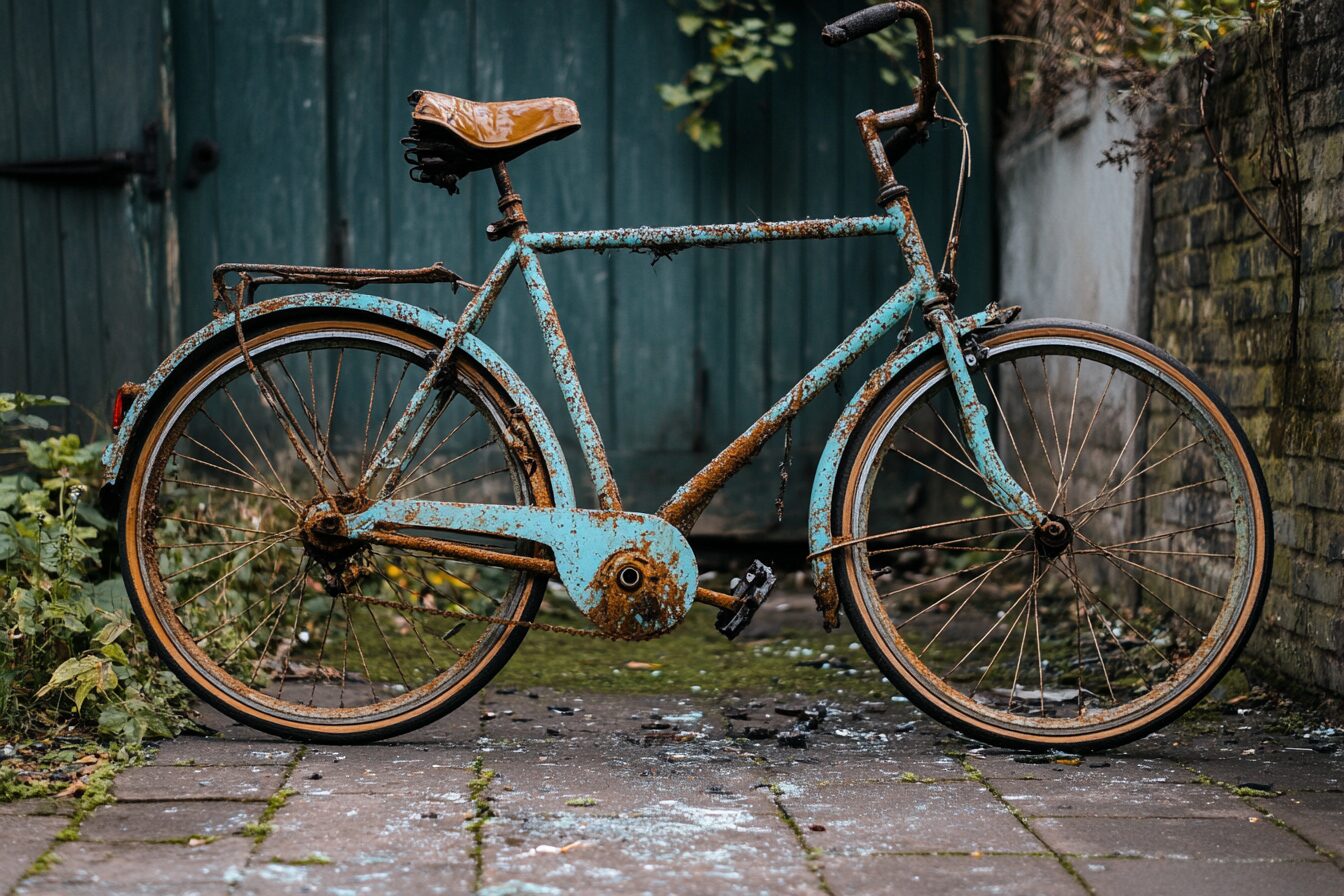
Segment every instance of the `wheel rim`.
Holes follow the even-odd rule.
[[[906,385],[861,439],[844,512],[845,538],[868,538],[847,549],[845,570],[875,645],[909,691],[963,727],[1011,738],[1082,741],[1136,728],[1186,706],[1211,682],[1244,638],[1262,587],[1263,508],[1247,472],[1252,466],[1222,413],[1183,373],[1160,357],[1099,334],[1058,331],[1005,333],[989,341],[988,377],[976,377],[982,400],[998,418],[996,441],[1008,470],[1066,525],[1062,546],[1041,543],[1041,533],[1017,529],[993,503],[959,440],[951,403],[937,404],[948,383],[944,365],[928,368]],[[914,471],[936,485],[909,507],[894,507],[891,489]],[[1175,513],[1187,517],[1183,524],[1152,528]],[[888,527],[894,510],[916,517]],[[956,514],[946,512],[951,494],[959,495]],[[1124,400],[1125,379],[1134,387]]]
[[[295,413],[301,433],[323,458],[321,489],[260,399],[244,360],[235,350],[217,359],[180,390],[150,435],[133,481],[128,516],[138,590],[153,635],[191,683],[224,706],[322,731],[355,731],[432,711],[471,684],[478,670],[501,653],[517,628],[447,616],[459,610],[515,620],[529,617],[544,584],[535,576],[447,560],[425,553],[316,538],[312,509],[328,494],[351,506],[379,493],[387,473],[379,472],[367,493],[356,495],[356,481],[426,369],[432,347],[389,327],[329,324],[292,326],[263,334],[248,342],[251,355]],[[524,465],[509,446],[520,442],[488,377],[472,365],[459,364],[442,393],[416,423],[432,415],[428,436],[389,497],[549,504],[544,472]],[[534,554],[530,542],[468,538],[492,549]]]

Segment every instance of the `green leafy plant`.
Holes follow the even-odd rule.
[[[702,149],[709,150],[722,145],[722,124],[706,114],[715,98],[737,78],[755,83],[782,65],[789,65],[789,58],[780,51],[792,45],[798,27],[793,22],[779,20],[772,0],[696,0],[693,5],[680,11],[675,21],[682,34],[700,41],[706,49],[707,58],[691,67],[680,82],[659,84],[657,89],[665,104],[672,109],[689,109],[678,127]]]
[[[132,625],[129,602],[115,566],[115,525],[92,506],[91,496],[101,477],[100,444],[84,444],[77,435],[57,432],[35,409],[65,406],[65,399],[0,392],[0,433],[5,452],[18,460],[0,480],[0,693],[0,729],[7,738],[34,736],[67,727],[98,732],[122,742],[137,743],[149,736],[168,736],[182,729],[186,694],[179,684],[155,663]]]
[[[739,78],[754,84],[781,67],[791,65],[785,50],[792,46],[799,26],[778,12],[772,0],[695,0],[690,6],[678,6],[677,26],[681,33],[700,42],[706,57],[689,69],[680,82],[658,84],[659,95],[670,109],[689,109],[678,127],[701,148],[707,150],[722,146],[722,123],[709,115],[714,99]],[[903,81],[912,87],[918,83],[916,60],[917,37],[913,29],[907,26],[880,31],[867,37],[885,60],[879,75],[891,86]],[[939,50],[973,45],[978,38],[971,29],[958,28],[935,38]],[[871,5],[886,0],[866,0]]]
[[[1193,54],[1209,48],[1219,39],[1239,30],[1256,19],[1273,15],[1281,5],[1279,0],[1139,0],[1129,16],[1130,43],[1124,50],[1153,68],[1164,69]]]
[[[1186,58],[1210,48],[1215,42],[1257,21],[1266,21],[1281,9],[1283,0],[1128,0],[1105,4],[1076,3],[1071,0],[999,0],[996,12],[1001,33],[979,39],[1004,43],[1007,80],[1018,104],[1050,112],[1069,88],[1105,77],[1142,93],[1142,88],[1158,74]]]

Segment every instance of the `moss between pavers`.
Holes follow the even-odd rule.
[[[494,685],[640,694],[670,693],[714,695],[730,692],[822,694],[863,699],[889,696],[893,690],[848,632],[823,632],[819,620],[815,629],[791,629],[764,641],[727,640],[713,626],[713,614],[702,608],[693,608],[681,626],[665,636],[647,642],[620,642],[533,632],[494,681]],[[557,613],[539,617],[544,621],[572,625],[584,622],[577,614]],[[626,668],[629,662],[647,664],[656,668]],[[826,657],[832,668],[819,667]]]
[[[295,769],[306,753],[306,747],[299,747],[286,765],[280,787],[268,800],[265,808],[257,821],[245,824],[239,832],[242,836],[251,837],[257,845],[261,844],[273,830],[272,820],[291,796],[295,795],[298,791],[288,786],[288,782]]]
[[[20,879],[26,879],[47,871],[56,862],[55,849],[57,843],[78,841],[81,825],[91,812],[99,806],[116,801],[110,791],[112,781],[121,769],[139,760],[142,755],[137,751],[124,761],[110,761],[98,769],[87,778],[85,788],[76,799],[76,807],[67,826],[58,833],[52,845],[32,862]]]
[[[333,860],[325,855],[315,853],[296,859],[287,859],[275,856],[269,860],[271,864],[277,864],[293,866],[311,866],[331,864]]]
[[[496,774],[493,770],[485,768],[483,757],[477,756],[471,765],[475,776],[469,783],[469,792],[474,811],[466,827],[473,837],[473,842],[470,854],[474,865],[474,891],[480,891],[484,876],[484,862],[485,824],[494,815],[489,800],[485,794]]]

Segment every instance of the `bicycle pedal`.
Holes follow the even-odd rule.
[[[776,577],[770,567],[757,560],[752,562],[748,569],[732,588],[732,596],[738,600],[734,608],[720,610],[715,623],[717,630],[730,640],[735,639],[750,622],[757,611],[767,598],[776,581]]]

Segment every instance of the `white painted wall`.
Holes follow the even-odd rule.
[[[1090,320],[1146,336],[1148,294],[1148,183],[1130,167],[1122,171],[1111,165],[1098,166],[1104,152],[1115,140],[1133,136],[1136,129],[1110,90],[1102,87],[1077,92],[1060,106],[1050,129],[1007,135],[997,153],[1000,251],[1000,302],[1024,305],[1024,317],[1052,316]]]

